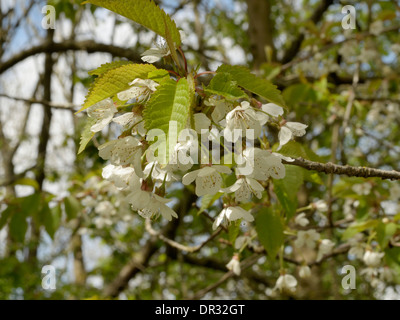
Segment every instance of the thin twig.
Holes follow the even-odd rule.
[[[74,109],[74,108],[78,109],[81,108],[77,105],[68,103],[62,104],[58,104],[48,101],[35,99],[31,98],[31,99],[16,97],[1,93],[0,92],[0,97],[10,99],[17,101],[21,101],[30,104],[41,104],[45,106],[46,107],[50,107],[50,108],[67,110],[70,109]]]
[[[360,40],[369,36],[373,37],[376,35],[374,35],[369,32],[364,32],[362,33],[358,33],[353,36],[337,42],[333,42],[326,45],[319,50],[320,53],[327,51],[336,46],[338,46],[350,41],[355,40]],[[288,69],[299,63],[309,59],[313,57],[314,53],[313,54],[309,54],[303,57],[295,59],[281,66],[281,71],[287,70]],[[393,26],[385,29],[380,33],[382,34],[400,29],[400,26]]]
[[[146,230],[148,231],[150,235],[154,236],[160,239],[169,245],[179,250],[184,252],[193,253],[198,251],[202,249],[206,244],[214,239],[222,230],[222,228],[217,229],[212,235],[203,242],[200,244],[196,246],[186,246],[179,243],[173,240],[168,238],[159,232],[153,229],[151,225],[151,221],[150,219],[146,219],[145,224]]]
[[[206,294],[219,286],[227,280],[236,275],[232,272],[234,271],[230,271],[226,273],[218,280],[218,281],[199,291],[194,295],[192,299],[195,300],[201,299]],[[254,264],[258,259],[259,258],[259,254],[253,254],[253,255],[246,259],[241,263],[241,269],[242,271],[248,268]]]

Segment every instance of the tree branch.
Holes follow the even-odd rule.
[[[325,52],[336,46],[339,46],[347,42],[354,40],[356,40],[360,41],[368,37],[376,37],[378,36],[372,34],[368,31],[358,33],[353,36],[352,36],[340,41],[334,42],[329,43],[322,47],[318,52],[320,53]],[[299,63],[307,60],[313,57],[315,53],[312,53],[296,59],[290,60],[282,65],[281,67],[281,71],[287,70],[288,69]],[[396,25],[388,27],[386,29],[382,30],[381,34],[399,30],[400,29],[400,25]]]
[[[28,104],[40,104],[46,107],[57,109],[66,110],[74,109],[78,109],[81,107],[80,106],[70,103],[68,103],[60,104],[48,101],[35,99],[31,98],[30,99],[17,97],[11,96],[6,94],[0,93],[0,97],[1,97],[13,100],[18,101],[24,102]]]
[[[283,58],[282,59],[281,64],[285,64],[292,60],[297,54],[305,37],[305,36],[302,32],[298,37],[298,38],[294,40],[289,48],[285,53]],[[322,18],[324,13],[334,1],[332,0],[323,0],[320,4],[316,9],[310,19],[314,24],[318,23]]]
[[[141,62],[140,56],[131,49],[124,48],[113,45],[98,43],[92,40],[80,41],[68,40],[61,43],[55,43],[47,41],[41,44],[16,54],[6,61],[0,63],[0,74],[1,74],[20,62],[31,56],[42,53],[47,53],[64,52],[72,50],[75,51],[85,51],[88,53],[95,53],[100,52],[109,53],[114,56],[123,57],[132,61]]]
[[[357,167],[345,165],[337,165],[330,162],[326,163],[321,163],[308,160],[304,159],[300,157],[296,159],[292,162],[283,161],[284,164],[299,166],[308,170],[311,170],[328,174],[332,174],[345,175],[352,177],[357,177],[370,178],[375,177],[383,179],[400,180],[400,172],[394,170],[390,171],[365,167]]]

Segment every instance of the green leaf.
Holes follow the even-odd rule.
[[[296,158],[301,157],[308,160],[320,162],[324,162],[323,159],[308,147],[297,142],[292,140],[283,146],[281,148],[279,151],[276,151],[279,146],[279,144],[278,143],[273,146],[272,150],[281,154],[288,157]]]
[[[292,85],[286,88],[285,89],[282,94],[285,100],[291,108],[292,107],[296,106],[303,102],[309,103],[317,100],[317,96],[315,91],[310,84],[306,84],[303,83],[299,84]]]
[[[352,224],[346,229],[342,235],[342,240],[347,240],[351,238],[357,234],[371,228],[373,228],[377,226],[379,222],[378,220],[369,220],[367,221],[361,222],[357,222]]]
[[[388,263],[393,264],[400,265],[400,249],[399,247],[395,247],[393,248],[387,248],[385,251],[385,258]]]
[[[43,224],[45,228],[46,231],[53,240],[54,238],[55,232],[56,232],[60,225],[61,218],[61,214],[62,214],[60,205],[55,206],[54,208],[50,209],[47,203],[46,204],[43,208],[41,214],[43,220]]]
[[[235,100],[247,97],[247,96],[237,85],[235,81],[232,81],[232,76],[228,73],[217,73],[210,82],[205,91],[206,93],[211,94],[219,95],[224,97],[230,100]]]
[[[77,216],[81,209],[81,206],[78,200],[72,196],[71,196],[64,198],[64,204],[65,210],[67,217],[67,221],[71,220],[77,217]]]
[[[19,179],[13,184],[18,185],[24,185],[33,187],[36,191],[39,190],[39,186],[37,181],[33,179],[25,177],[20,179]]]
[[[81,135],[79,148],[78,153],[79,154],[84,151],[87,145],[91,140],[94,137],[95,133],[91,131],[91,127],[95,124],[96,120],[95,118],[90,118],[88,117],[85,125]]]
[[[240,230],[241,221],[235,221],[231,223],[228,229],[228,235],[229,241],[234,247],[236,239],[238,237]]]
[[[123,60],[118,60],[112,62],[103,64],[99,67],[95,69],[88,72],[89,75],[96,76],[100,76],[107,72],[111,70],[127,64],[132,64],[132,62],[131,61]]]
[[[31,216],[33,219],[35,223],[37,228],[41,225],[41,221],[39,213],[40,213],[41,201],[41,197],[40,193],[35,193],[24,198],[20,198],[21,204],[21,209],[26,215],[27,216]]]
[[[287,108],[280,92],[275,85],[273,85],[269,80],[259,78],[250,72],[250,70],[244,67],[240,66],[232,66],[223,64],[217,69],[217,73],[228,73],[232,76],[232,80],[236,81],[239,86],[265,99],[270,102],[274,103],[285,108]]]
[[[185,78],[181,78],[178,82],[172,80],[166,81],[160,84],[156,91],[152,96],[143,112],[143,116],[145,121],[145,125],[147,130],[157,129],[161,130],[165,133],[167,140],[167,146],[166,151],[168,156],[169,134],[171,121],[175,121],[177,126],[177,134],[179,135],[180,131],[185,128],[190,112],[190,95],[188,82]]]
[[[172,58],[176,65],[179,66],[180,64],[177,53],[176,52],[176,48],[173,40],[172,35],[166,20],[163,16],[164,20],[165,34],[165,39],[169,48],[171,55]]]
[[[13,239],[20,243],[24,242],[26,232],[28,228],[27,217],[27,212],[22,210],[21,207],[15,207],[17,208],[13,213],[10,222],[9,227],[10,233]]]
[[[319,173],[310,171],[304,169],[304,180],[307,181],[321,185],[323,185],[324,184]]]
[[[199,211],[199,215],[213,205],[215,201],[216,201],[224,194],[219,192],[218,193],[214,195],[208,194],[209,195],[204,195],[201,199],[201,205]]]
[[[96,79],[90,88],[83,106],[78,112],[78,113],[99,102],[107,98],[111,97],[124,90],[130,89],[129,83],[137,78],[146,79],[149,72],[156,70],[155,66],[148,64],[128,64],[109,70]]]
[[[294,216],[297,208],[297,194],[300,188],[304,181],[304,172],[302,168],[297,167],[289,165],[285,165],[286,172],[285,179],[273,180],[274,188],[275,193],[285,212],[288,219]]]
[[[275,258],[284,240],[284,233],[283,235],[284,228],[279,214],[272,211],[271,208],[263,208],[258,212],[255,224],[259,240],[266,250],[268,255],[271,259]]]
[[[161,9],[152,1],[146,0],[88,0],[83,3],[89,3],[106,8],[131,20],[142,25],[158,34],[166,39],[166,29],[165,24],[170,32],[170,36],[177,46],[181,45],[181,40],[179,32],[174,21]]]
[[[389,242],[389,241],[396,232],[397,230],[397,226],[395,223],[391,222],[386,224],[387,223],[380,222],[377,227],[376,229],[378,242],[382,250],[384,250],[387,246]]]
[[[0,231],[8,222],[8,221],[12,215],[12,213],[16,210],[14,205],[9,205],[2,213],[1,211],[0,220]]]
[[[148,73],[148,79],[152,79],[152,80],[157,82],[160,83],[166,80],[168,80],[170,79],[168,71],[163,69],[157,69]]]

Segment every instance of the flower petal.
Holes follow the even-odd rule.
[[[201,131],[202,129],[206,129],[208,130],[211,124],[211,120],[203,113],[197,113],[193,115],[194,117],[195,131],[200,134],[202,133]]]
[[[288,128],[284,126],[282,126],[280,131],[278,135],[279,143],[280,141],[280,146],[282,146],[284,145],[291,140],[292,136],[292,131]]]
[[[188,173],[184,175],[182,179],[182,183],[185,185],[188,185],[192,183],[197,177],[200,171],[201,170],[195,170],[193,171]]]
[[[220,165],[213,165],[212,168],[213,168],[217,171],[221,173],[228,174],[230,174],[232,172],[230,168],[226,166]]]
[[[262,105],[262,110],[272,116],[277,117],[283,115],[284,111],[283,108],[273,103],[270,103]]]

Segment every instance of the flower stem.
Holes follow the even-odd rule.
[[[195,79],[200,76],[207,74],[216,74],[216,72],[214,71],[207,71],[199,73],[193,77],[195,78]]]
[[[167,70],[168,72],[175,75],[178,79],[179,80],[181,78],[179,74],[176,72],[171,70]]]

